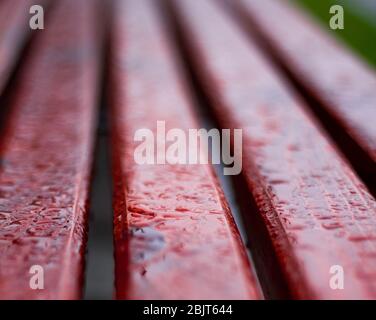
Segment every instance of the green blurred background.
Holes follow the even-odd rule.
[[[329,0],[291,0],[308,11],[326,27],[331,32],[341,39],[367,61],[376,69],[376,0],[345,0],[341,1]],[[336,4],[342,5],[344,8],[344,21],[345,25],[343,30],[333,30],[329,28],[329,21],[331,16],[329,12],[329,8]]]

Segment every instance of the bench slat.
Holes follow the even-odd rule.
[[[118,2],[113,33],[110,95],[112,103],[113,154],[115,185],[115,209],[114,224],[116,271],[116,297],[122,299],[254,299],[260,296],[231,214],[211,168],[207,165],[136,164],[133,153],[138,144],[133,141],[136,130],[147,127],[156,135],[157,121],[165,121],[166,129],[176,128],[187,130],[198,126],[192,110],[192,105],[175,56],[151,1],[131,0]]]
[[[0,94],[1,94],[16,63],[20,52],[30,33],[29,20],[30,17],[29,12],[30,7],[35,3],[31,0],[20,0],[16,1],[12,0],[4,0],[0,2],[0,31],[1,29],[0,38]],[[39,1],[39,3],[44,5],[50,3],[47,1]]]
[[[290,94],[288,87],[266,60],[223,10],[212,1],[177,0],[172,2],[193,66],[203,89],[211,102],[212,110],[223,128],[243,128],[243,172],[248,190],[247,197],[253,197],[268,231],[279,265],[287,282],[292,296],[296,298],[376,298],[376,205],[375,201],[320,129],[301,103]],[[330,286],[331,266],[343,266],[345,286],[343,290],[332,290]],[[272,22],[266,10],[265,16]],[[257,214],[249,210],[248,215]]]
[[[50,21],[47,28],[38,34],[20,71],[20,77],[16,80],[14,93],[10,100],[12,111],[7,123],[6,134],[2,137],[0,176],[0,299],[75,299],[81,297],[84,256],[86,238],[87,204],[95,130],[98,69],[98,39],[95,29],[96,24],[95,1],[87,0],[63,0],[58,2],[51,12]],[[31,290],[30,283],[34,264],[44,269],[44,290]]]
[[[371,188],[376,188],[376,127],[372,119],[376,119],[376,73],[331,36],[328,34],[328,30],[323,30],[306,16],[294,8],[286,1],[267,0],[263,1],[241,0],[239,10],[245,18],[246,22],[253,22],[249,26],[253,30],[257,29],[264,38],[278,60],[296,80],[320,105],[315,107],[329,123],[329,128],[335,128],[334,133],[354,165]],[[233,5],[236,3],[228,1]]]

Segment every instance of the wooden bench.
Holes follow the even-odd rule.
[[[115,0],[108,35],[108,60],[102,56],[105,24],[102,17],[106,7],[101,0],[55,0],[49,11],[44,30],[33,34],[26,54],[19,57],[31,34],[28,25],[29,0],[2,0],[0,4],[0,77],[1,108],[7,107],[0,135],[0,299],[82,299],[91,181],[100,99],[100,87],[105,85],[109,117],[113,188],[113,223],[116,299],[376,299],[376,203],[367,186],[372,189],[375,165],[374,96],[375,74],[286,3],[270,1]],[[156,138],[158,160],[166,147],[157,125],[164,123],[164,132],[177,128],[184,132],[204,127],[203,113],[221,129],[243,129],[242,174],[231,177],[237,198],[232,209],[239,205],[248,242],[242,241],[229,204],[229,198],[211,164],[138,163],[134,157],[140,140],[135,138],[141,128]],[[43,290],[34,290],[30,280],[39,266],[43,271]],[[344,288],[333,287],[333,277],[338,270],[343,270]],[[281,24],[271,29],[267,24],[270,17]],[[107,64],[106,82],[99,71]],[[196,144],[187,152],[201,153]]]
[[[295,83],[314,103],[313,110],[321,119],[326,128],[336,140],[337,144],[375,195],[376,189],[376,127],[371,119],[376,119],[376,77],[370,66],[362,61],[331,36],[328,32],[312,22],[308,17],[285,1],[268,0],[264,1],[243,0],[236,2],[225,0],[229,7],[233,7],[237,17],[249,32],[257,33],[267,50],[289,75]],[[277,27],[269,21],[278,21]]]
[[[249,207],[248,214],[253,224],[248,231],[259,234],[251,245],[252,250],[265,242],[262,237],[268,237],[272,245],[272,251],[262,252],[263,248],[254,249],[261,252],[259,257],[255,256],[260,272],[272,273],[267,268],[277,268],[282,271],[282,275],[291,296],[297,298],[337,299],[342,298],[376,298],[376,283],[372,270],[376,261],[374,253],[376,242],[376,203],[317,123],[306,110],[302,102],[295,97],[285,79],[272,67],[261,53],[215,3],[210,1],[203,2],[181,0],[172,1],[176,18],[190,59],[198,80],[208,98],[213,113],[223,128],[243,128],[243,173],[247,190],[238,190],[242,197],[253,197],[256,207]],[[342,266],[345,271],[346,287],[342,290],[334,290],[329,286],[331,266]],[[255,226],[258,214],[266,227],[266,234],[262,234]],[[268,265],[264,262],[268,255],[275,255],[279,265]],[[266,288],[272,295],[274,282]]]
[[[189,129],[198,127],[198,122],[193,114],[193,107],[176,53],[166,35],[160,18],[150,1],[138,0],[121,2],[116,11],[111,60],[111,81],[110,92],[112,111],[114,176],[115,180],[114,227],[116,261],[116,292],[118,298],[139,299],[254,299],[260,296],[231,214],[212,170],[209,165],[171,164],[160,165],[136,164],[134,158],[134,149],[137,145],[134,139],[135,132],[142,127],[156,133],[157,121],[165,121],[166,130],[173,128]]]
[[[26,40],[31,30],[28,23],[29,19],[28,13],[33,1],[29,0],[14,1],[10,0],[5,0],[0,2],[0,30],[2,31],[0,39],[0,93],[2,93],[12,71],[16,64],[18,56],[19,55]],[[41,1],[41,4],[47,4],[47,1]]]
[[[99,62],[99,45],[95,30],[96,20],[95,6],[86,0],[64,0],[58,2],[51,12],[50,22],[47,27],[35,40],[14,87],[10,102],[12,111],[9,117],[1,145],[0,192],[0,298],[13,299],[76,299],[81,297],[86,236],[87,205],[91,168],[96,117],[97,93]],[[31,290],[30,281],[34,266],[41,266],[44,271],[44,290]]]

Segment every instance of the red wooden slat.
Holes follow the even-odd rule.
[[[166,121],[166,129],[177,128],[185,130],[197,127],[197,122],[192,113],[192,105],[174,54],[150,1],[140,0],[120,1],[116,13],[112,51],[111,80],[112,117],[115,178],[115,215],[114,219],[116,259],[116,294],[118,299],[191,299],[208,299],[223,298],[254,299],[260,297],[236,229],[234,222],[212,170],[208,165],[170,165],[136,164],[133,153],[138,144],[133,141],[136,130],[147,127],[156,135],[157,121]]]
[[[30,7],[35,3],[31,0],[2,0],[0,3],[0,79],[0,94],[1,94],[13,68],[17,60],[19,53],[31,30],[29,26],[29,20],[31,16],[29,13]],[[37,2],[39,3],[37,4],[46,6],[49,2],[45,0]]]
[[[86,232],[87,201],[95,130],[96,92],[98,73],[98,45],[99,39],[95,31],[96,22],[95,1],[87,0],[61,0],[50,14],[50,22],[45,29],[38,34],[30,53],[21,70],[21,75],[14,86],[14,94],[11,100],[11,113],[0,153],[1,164],[0,169],[0,299],[73,299],[81,297],[81,290]],[[29,285],[32,274],[28,272],[33,265],[38,265],[44,268],[44,290],[32,290]]]
[[[255,31],[255,25],[273,51],[275,56],[312,97],[319,101],[328,117],[333,122],[329,126],[337,126],[346,134],[339,136],[338,141],[345,139],[343,148],[348,149],[347,154],[353,161],[357,169],[371,185],[376,183],[376,127],[372,119],[376,119],[376,73],[331,36],[329,26],[326,30],[322,30],[299,11],[294,9],[287,1],[268,0],[264,1],[243,0],[239,2],[227,2],[233,5],[240,5],[239,10],[245,18],[246,22],[253,22],[249,27]],[[350,146],[355,142],[359,146],[359,150]],[[340,135],[340,131],[334,134]]]
[[[172,2],[179,13],[177,19],[184,32],[184,38],[203,89],[209,97],[215,114],[224,128],[243,128],[243,172],[249,193],[254,199],[265,224],[281,269],[288,283],[292,296],[296,298],[376,298],[376,202],[322,132],[300,102],[289,93],[289,89],[248,39],[228,17],[226,13],[210,1],[177,0]],[[335,265],[342,266],[344,271],[344,290],[333,290],[330,286],[330,268]]]

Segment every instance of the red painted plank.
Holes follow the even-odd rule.
[[[98,38],[95,32],[96,21],[95,2],[90,0],[61,0],[51,13],[50,24],[37,36],[14,88],[14,94],[10,102],[12,111],[0,153],[1,164],[0,171],[0,299],[75,299],[81,297],[81,291],[86,235],[87,203],[95,128],[98,68]],[[44,270],[44,290],[32,290],[29,285],[32,276],[29,272],[32,265],[40,265]]]
[[[268,0],[264,1],[242,0],[238,2],[227,2],[233,5],[239,5],[239,10],[245,17],[246,22],[254,22],[249,26],[253,31],[256,27],[274,52],[275,56],[312,97],[318,100],[333,123],[341,128],[347,136],[340,136],[339,140],[349,137],[349,141],[345,141],[343,148],[347,149],[350,158],[354,158],[355,166],[371,184],[376,184],[376,127],[372,119],[376,119],[376,73],[331,36],[328,30],[323,30],[306,16],[291,6],[285,1]],[[349,149],[353,142],[360,146],[359,150]],[[270,21],[279,21],[274,24]]]
[[[133,141],[136,130],[146,127],[156,134],[157,121],[166,121],[166,129],[177,128],[187,130],[199,126],[192,112],[192,105],[174,53],[151,2],[143,0],[119,1],[115,19],[111,73],[111,94],[113,113],[112,119],[114,147],[115,205],[114,230],[116,253],[116,294],[118,299],[235,299],[254,299],[260,297],[234,222],[211,167],[207,165],[136,164],[132,154],[138,144]]]
[[[254,198],[273,245],[274,251],[293,297],[329,299],[344,298],[376,298],[376,203],[364,186],[354,174],[297,99],[292,96],[282,80],[247,38],[228,17],[226,13],[210,1],[177,0],[172,2],[177,10],[179,22],[195,68],[203,88],[210,99],[213,110],[224,128],[243,128],[243,172],[249,193]],[[344,270],[344,290],[333,290],[330,286],[330,267],[339,264]]]
[[[29,27],[29,20],[31,16],[29,13],[30,7],[35,3],[31,0],[2,0],[0,3],[0,31],[1,29],[0,38],[0,92],[1,94],[9,77],[11,72],[15,65],[19,54],[31,30]],[[47,5],[49,2],[45,0],[39,2],[40,5]]]

